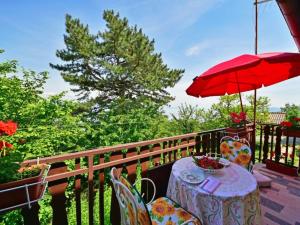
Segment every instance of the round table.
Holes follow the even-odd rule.
[[[252,174],[242,167],[233,163],[216,174],[206,174],[193,163],[192,157],[186,157],[175,162],[173,166],[168,185],[167,196],[174,201],[180,204],[184,208],[203,220],[203,225],[248,225],[261,224],[261,213],[259,192],[257,183]],[[191,184],[184,181],[180,178],[180,175],[183,170],[192,170],[200,173],[204,173],[205,176],[212,176],[220,181],[221,185],[211,194],[201,189],[201,184]]]

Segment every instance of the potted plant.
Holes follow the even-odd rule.
[[[0,188],[0,211],[1,211],[18,206],[28,204],[28,201],[34,201],[38,199],[41,195],[43,191],[44,187],[43,182],[43,175],[47,168],[46,164],[40,164],[22,167],[21,164],[24,160],[22,153],[15,149],[13,145],[6,140],[11,138],[11,137],[17,130],[17,124],[12,121],[5,122],[0,120]]]
[[[284,136],[299,137],[300,137],[300,118],[298,117],[291,117],[287,118],[289,119],[288,121],[284,121],[280,124],[282,128],[282,133]]]
[[[226,131],[227,135],[233,137],[237,136],[240,138],[244,138],[248,139],[248,134],[246,124],[247,122],[246,117],[246,113],[244,112],[240,112],[239,114],[234,112],[231,112],[230,115],[230,127],[225,129],[227,130]]]

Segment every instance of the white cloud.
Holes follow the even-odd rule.
[[[204,51],[205,50],[211,47],[212,46],[212,42],[207,41],[203,41],[203,42],[198,43],[189,48],[185,51],[185,55],[188,56],[194,56],[198,55]]]
[[[147,32],[152,32],[160,34],[163,33],[167,33],[178,34],[179,31],[181,31],[197,22],[200,17],[219,3],[224,1],[222,0],[192,0],[186,1],[178,0],[168,1],[170,0],[165,0],[161,1],[148,1],[142,3],[144,3],[143,7],[145,7],[143,11],[140,14],[141,23]]]

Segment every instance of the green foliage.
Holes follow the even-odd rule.
[[[231,125],[231,121],[229,117],[230,112],[236,112],[236,113],[241,111],[239,96],[236,94],[234,95],[228,95],[222,96],[219,98],[219,102],[213,104],[211,108],[208,113],[207,117],[215,121],[212,125],[217,125],[217,127],[211,127],[209,128],[214,128],[227,127]],[[205,120],[205,124],[207,128],[211,125],[208,124],[210,124],[209,120]]]
[[[20,124],[27,124],[31,122],[30,118],[24,116],[23,114],[24,108],[42,98],[39,96],[43,91],[43,86],[45,83],[48,76],[46,72],[38,73],[31,71],[27,71],[23,70],[23,74],[22,79],[16,75],[9,76],[5,74],[0,74],[0,103],[1,107],[0,114],[0,118],[5,121],[6,120],[12,120]]]
[[[106,108],[112,103],[125,99],[137,102],[147,100],[163,105],[173,99],[166,89],[175,85],[182,76],[183,70],[170,69],[163,63],[161,54],[155,53],[154,48],[154,40],[150,40],[142,31],[135,26],[130,27],[126,18],[120,18],[119,14],[112,11],[104,11],[103,17],[106,22],[107,30],[100,32],[96,35],[91,34],[87,25],[83,25],[79,19],[75,19],[68,15],[66,17],[66,32],[65,39],[66,49],[58,50],[56,54],[66,64],[58,65],[51,64],[52,67],[60,71],[65,81],[77,87],[73,90],[78,92],[82,99],[91,99],[91,93],[97,96],[93,99],[101,108]]]
[[[23,218],[21,214],[20,210],[15,210],[11,211],[7,213],[3,216],[0,216],[0,225],[24,225]]]
[[[261,96],[257,98],[256,103],[256,118],[257,122],[264,123],[266,123],[267,122],[269,118],[269,114],[270,100],[269,98],[264,96]],[[254,113],[253,115],[254,107],[254,95],[248,95],[250,96],[246,96],[246,98],[249,103],[250,104],[246,106],[247,117],[251,120],[249,121],[253,121]]]
[[[296,117],[300,117],[300,106],[295,104],[291,104],[287,103],[286,105],[285,103],[285,106],[281,108],[281,112],[287,113],[286,114],[286,120],[291,121],[292,121],[292,119]]]
[[[176,134],[188,133],[193,132],[197,132],[205,130],[210,130],[219,128],[228,127],[231,125],[231,120],[229,116],[230,112],[241,112],[239,97],[238,95],[229,95],[225,96],[221,96],[218,102],[212,105],[209,109],[205,109],[197,106],[192,106],[188,104],[181,105],[178,110],[178,114],[176,117],[173,113],[172,118],[169,124],[172,128],[172,129],[177,131]],[[269,113],[268,111],[269,105],[270,100],[266,97],[259,97],[256,102],[257,110],[257,122],[267,122]],[[244,105],[244,108],[247,115],[248,120],[253,121],[253,96],[249,94],[246,98],[248,104]]]
[[[202,109],[196,106],[194,106],[190,105],[186,103],[181,105],[180,105],[178,109],[178,114],[177,116],[173,114],[171,115],[173,120],[173,126],[176,131],[176,133],[181,134],[186,133],[190,133],[195,131],[199,131],[201,128],[201,121],[203,118],[204,113],[204,109]]]
[[[16,72],[17,66],[17,61],[15,60],[8,60],[10,61],[2,62],[0,64],[0,76],[1,74],[3,75]],[[0,49],[0,54],[3,54],[4,52],[4,50],[2,49]]]
[[[15,136],[19,140],[18,145],[19,150],[26,153],[26,158],[33,158],[58,154],[64,152],[69,152],[86,148],[91,147],[91,143],[86,137],[92,132],[87,124],[81,121],[81,115],[73,115],[73,111],[76,107],[76,103],[69,101],[63,100],[63,94],[60,95],[53,96],[46,99],[41,99],[32,104],[30,104],[23,108],[23,118],[28,120],[24,127],[21,127]]]
[[[3,157],[0,157],[0,184],[3,183],[4,183],[17,180],[20,178],[18,172],[17,172],[20,167],[21,166],[17,163],[20,162],[24,161],[23,160],[22,154],[18,151],[12,151]]]
[[[17,70],[19,75],[13,74],[11,69],[10,74],[4,72],[0,76],[0,103],[2,106],[0,113],[0,118],[4,120],[13,120],[17,122],[19,128],[15,135],[10,137],[6,140],[14,145],[14,149],[13,154],[20,154],[21,159],[12,158],[9,163],[13,163],[17,167],[6,166],[5,157],[0,166],[0,174],[3,179],[8,179],[8,174],[16,174],[15,171],[20,167],[14,162],[20,162],[23,158],[27,159],[60,154],[64,152],[68,152],[84,150],[94,148],[101,146],[108,146],[120,143],[134,142],[159,137],[162,135],[168,136],[168,130],[161,129],[168,121],[167,117],[163,115],[159,108],[159,105],[149,100],[141,98],[141,101],[134,101],[122,99],[117,100],[111,103],[109,108],[98,113],[89,103],[81,103],[74,101],[64,100],[64,93],[46,98],[41,95],[43,92],[43,86],[47,79],[47,72],[38,73],[26,70]],[[41,205],[40,214],[40,218],[41,224],[47,224],[51,223],[51,211],[49,194],[44,199],[38,203]],[[18,210],[0,217],[0,224],[22,224],[22,218]],[[71,202],[74,197],[72,186],[73,182],[69,182],[72,187],[68,187],[66,194],[68,197],[68,210],[73,211],[74,207]],[[106,215],[106,221],[108,221],[109,215]],[[84,189],[84,180],[81,187]],[[82,162],[83,167],[86,162]],[[7,168],[2,170],[3,166]],[[13,169],[11,172],[7,171]]]
[[[95,120],[100,121],[94,125],[102,128],[99,130],[94,129],[97,137],[96,139],[99,140],[99,144],[110,145],[140,141],[141,140],[146,140],[153,139],[157,133],[152,125],[157,118],[158,118],[160,114],[156,105],[150,102],[146,102],[134,103],[130,101],[125,101],[119,104],[116,103],[112,105],[109,111],[105,111],[98,113]]]

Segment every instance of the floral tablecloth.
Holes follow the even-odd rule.
[[[258,186],[256,181],[252,174],[245,169],[238,165],[231,163],[229,167],[225,168],[217,174],[205,174],[205,176],[212,176],[220,181],[222,183],[213,194],[209,194],[200,188],[200,184],[191,184],[184,181],[180,178],[180,173],[184,170],[194,170],[198,173],[203,173],[192,161],[192,157],[186,157],[174,163],[168,185],[167,196],[174,201],[180,204],[184,208],[203,220],[204,225],[261,225],[261,212]]]

